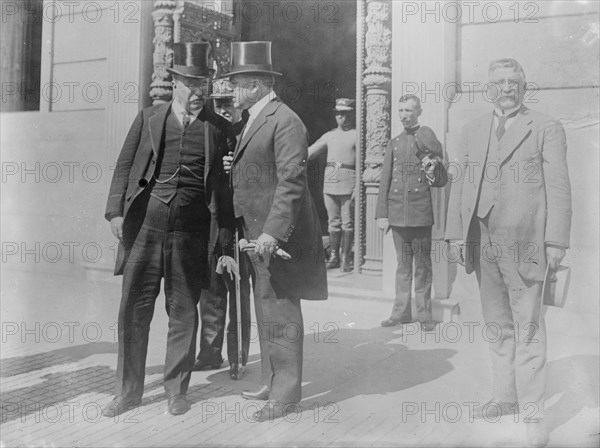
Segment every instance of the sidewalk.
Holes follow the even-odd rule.
[[[138,446],[489,446],[515,447],[524,445],[523,415],[495,421],[471,421],[472,402],[484,403],[490,398],[491,378],[487,346],[477,322],[477,301],[471,296],[461,302],[462,322],[440,323],[436,332],[422,334],[416,325],[383,329],[378,323],[389,314],[391,303],[381,300],[340,297],[334,293],[327,302],[303,302],[305,331],[303,401],[284,418],[258,424],[249,419],[260,403],[240,399],[240,391],[258,386],[260,367],[257,338],[253,335],[247,372],[242,381],[229,380],[227,365],[217,371],[193,373],[189,393],[192,409],[178,418],[167,413],[162,378],[167,323],[163,296],[158,299],[151,330],[144,399],[140,407],[112,420],[100,416],[100,408],[112,399],[117,346],[115,327],[120,291],[120,280],[111,278],[101,282],[5,270],[2,275],[1,446],[74,446],[81,447]],[[548,378],[546,419],[551,430],[551,446],[595,446],[599,444],[598,338],[581,335],[564,335],[549,326]],[[457,295],[473,292],[468,283]]]

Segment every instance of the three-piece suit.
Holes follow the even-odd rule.
[[[541,295],[542,284],[547,266],[545,247],[551,245],[568,249],[571,223],[571,194],[566,155],[566,137],[562,125],[550,117],[521,106],[510,125],[498,140],[497,133],[499,118],[490,113],[466,125],[463,129],[456,161],[459,171],[452,185],[447,222],[446,239],[453,241],[464,241],[464,260],[467,273],[475,271],[479,285],[484,319],[488,326],[493,369],[494,399],[536,407],[535,418],[543,417],[546,353],[546,337]]]
[[[114,274],[123,274],[122,296],[118,322],[119,351],[117,369],[117,396],[133,400],[140,399],[143,393],[149,330],[155,303],[163,278],[169,324],[164,372],[164,386],[168,396],[186,393],[195,356],[195,341],[198,325],[197,305],[202,288],[208,288],[209,272],[208,256],[215,239],[211,240],[211,234],[216,235],[216,227],[210,221],[215,218],[221,226],[232,226],[231,222],[224,222],[226,213],[220,213],[219,208],[223,181],[221,158],[215,158],[216,148],[227,143],[225,135],[209,122],[225,127],[229,123],[205,106],[194,120],[182,123],[172,107],[172,102],[142,109],[136,117],[126,138],[115,168],[105,214],[105,218],[124,217],[123,234],[119,246]]]

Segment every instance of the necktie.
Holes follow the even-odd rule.
[[[508,119],[516,116],[520,109],[517,109],[517,110],[508,115],[496,115],[498,119],[498,125],[496,129],[496,133],[497,139],[499,142],[506,131],[506,130],[505,126]]]
[[[252,123],[252,122],[250,119],[250,115],[248,111],[246,110],[245,109],[242,113],[242,119],[245,123],[245,125],[242,133],[242,137],[244,137],[250,127]]]
[[[190,118],[188,114],[184,112],[183,117],[182,123],[185,130],[189,125],[190,123]]]
[[[247,123],[249,118],[249,113],[247,109],[244,109],[241,114],[242,120],[245,122],[243,123]]]

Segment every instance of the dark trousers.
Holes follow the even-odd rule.
[[[166,354],[164,369],[164,385],[167,396],[186,393],[195,356],[195,343],[198,325],[197,305],[202,288],[206,286],[208,240],[210,221],[198,203],[181,207],[177,195],[168,206],[153,197],[149,198],[143,224],[133,244],[133,248],[125,266],[123,276],[122,296],[118,320],[119,350],[116,377],[116,395],[128,398],[140,399],[143,393],[149,330],[161,282],[163,278],[167,313],[169,317]]]
[[[269,260],[259,258],[254,252],[250,252],[250,273],[252,277],[255,306],[261,355],[261,381],[270,389],[269,400],[275,400],[282,405],[297,403],[301,400],[302,366],[303,356],[303,320],[299,298],[287,298],[272,280],[269,269]]]
[[[492,361],[493,381],[493,397],[498,400],[510,402],[519,402],[525,413],[534,418],[541,418],[544,414],[544,399],[546,380],[546,333],[541,298],[542,282],[524,280],[519,273],[514,258],[515,254],[514,243],[495,236],[507,233],[495,231],[495,209],[485,218],[476,220],[471,227],[473,234],[473,241],[479,244],[473,246],[475,272],[479,284],[483,315],[486,325],[486,338],[489,342]]]
[[[237,312],[235,279],[231,279],[228,273],[216,274],[216,263],[219,257],[213,256],[211,262],[211,285],[209,289],[202,292],[200,300],[200,313],[202,324],[200,336],[200,352],[198,356],[198,360],[221,362],[227,310],[229,315],[229,322],[227,326],[227,355],[230,364],[237,363],[238,358],[237,335]],[[249,261],[245,253],[240,253],[239,269],[240,273],[240,293],[242,332],[242,361],[244,366],[247,361],[250,342],[250,327],[251,321],[250,300]]]
[[[413,320],[411,305],[411,297],[413,278],[415,285],[415,297],[418,321],[425,322],[432,320],[431,301],[432,270],[431,251],[431,226],[419,227],[398,227],[392,226],[392,232],[397,258],[397,264],[395,290],[395,300],[391,316],[392,319],[409,322]]]

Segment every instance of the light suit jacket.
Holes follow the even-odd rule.
[[[494,179],[483,180],[497,182],[497,196],[495,204],[494,238],[510,249],[510,259],[514,259],[522,277],[529,280],[543,281],[546,267],[545,244],[549,243],[567,248],[569,243],[571,220],[571,191],[566,156],[567,147],[564,129],[558,121],[523,106],[499,143],[497,160],[488,160],[486,164],[494,166],[487,173]],[[479,250],[470,228],[475,218],[490,135],[496,138],[492,132],[493,117],[491,113],[466,125],[463,129],[456,159],[451,164],[456,177],[452,182],[447,219],[446,240],[462,240],[466,242],[465,265],[468,273],[473,271],[473,250]]]

